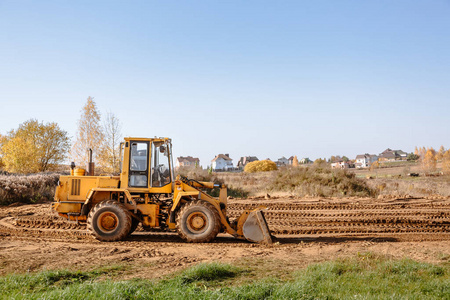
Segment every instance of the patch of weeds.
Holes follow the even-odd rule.
[[[180,280],[181,284],[189,284],[195,282],[210,283],[223,281],[227,279],[235,277],[243,271],[241,269],[235,266],[228,264],[222,264],[213,262],[215,263],[202,263],[192,267],[183,271],[182,274],[176,277],[177,280]]]
[[[409,259],[397,260],[364,252],[355,257],[311,265],[304,269],[294,273],[291,280],[282,280],[271,277],[256,279],[247,284],[240,285],[241,281],[235,280],[232,284],[226,280],[244,275],[242,269],[232,265],[216,263],[200,264],[171,276],[167,279],[156,281],[138,279],[123,281],[99,280],[97,276],[108,270],[98,270],[91,272],[78,272],[58,271],[24,275],[10,275],[0,278],[0,285],[3,297],[17,299],[81,299],[152,299],[355,299],[448,299],[450,294],[450,267],[446,265],[439,265],[417,262]]]

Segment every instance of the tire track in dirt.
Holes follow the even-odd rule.
[[[237,217],[245,209],[263,206],[268,207],[265,211],[265,218],[273,235],[289,235],[322,234],[332,235],[337,234],[368,234],[393,233],[450,233],[450,203],[368,203],[364,204],[358,203],[307,203],[275,203],[265,202],[256,204],[247,205],[243,203],[232,204],[228,206],[229,217]]]
[[[262,205],[266,206],[265,217],[273,235],[313,235],[320,234],[335,235],[350,234],[355,235],[362,234],[367,235],[385,233],[441,233],[446,234],[450,233],[450,203],[444,202],[422,202],[410,203],[406,202],[386,203],[293,203],[290,199],[285,202],[233,203],[228,204],[227,213],[231,219],[236,218],[246,209],[253,209]],[[85,223],[70,222],[53,214],[47,205],[38,205],[31,208],[26,206],[13,208],[0,220],[0,235],[10,235],[85,239],[91,237],[87,232]]]

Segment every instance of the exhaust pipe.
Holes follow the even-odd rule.
[[[89,158],[88,169],[87,175],[90,176],[94,176],[95,163],[93,161],[93,152],[91,148],[89,148],[88,151]]]

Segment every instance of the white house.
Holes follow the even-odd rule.
[[[337,162],[331,163],[331,167],[334,169],[345,169],[350,168],[350,164],[348,162],[342,161]]]
[[[200,158],[195,158],[190,156],[184,157],[180,156],[182,157],[178,157],[176,161],[176,166],[177,168],[187,166],[200,166],[199,159]]]
[[[363,168],[370,167],[372,163],[378,160],[378,156],[373,154],[371,154],[365,153],[367,154],[357,155],[355,161],[356,168]]]
[[[232,160],[229,156],[229,154],[218,154],[212,161],[212,169],[215,171],[223,171],[232,170],[233,168],[233,164]]]
[[[298,162],[301,164],[308,164],[313,162],[308,158],[303,158]]]

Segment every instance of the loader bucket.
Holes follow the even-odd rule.
[[[250,212],[242,227],[242,231],[245,238],[250,241],[259,243],[270,244],[272,243],[272,237],[269,230],[268,226],[263,214],[262,209],[257,209]]]

